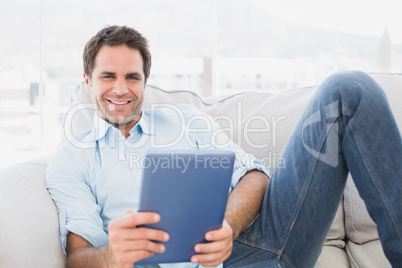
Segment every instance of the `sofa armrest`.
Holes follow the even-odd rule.
[[[56,268],[65,266],[65,258],[59,240],[59,232],[57,212],[54,204],[45,187],[45,177],[46,167],[49,157],[45,157],[31,161],[22,163],[6,168],[0,170],[0,212],[2,216],[0,223],[0,267],[43,267]]]

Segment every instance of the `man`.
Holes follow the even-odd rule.
[[[321,248],[342,196],[347,174],[350,171],[371,216],[377,224],[385,254],[394,267],[402,267],[402,188],[400,162],[402,155],[402,142],[400,134],[383,92],[370,77],[360,72],[333,75],[320,87],[302,116],[286,146],[282,156],[288,164],[286,168],[276,168],[266,188],[267,179],[261,171],[265,171],[264,164],[247,165],[242,172],[236,172],[228,202],[224,225],[221,229],[207,233],[206,238],[211,244],[200,244],[195,247],[198,254],[192,257],[192,262],[212,267],[223,261],[225,267],[313,267],[320,253]],[[128,140],[158,133],[150,133],[145,123],[147,112],[140,109],[148,70],[144,70],[147,55],[139,50],[113,43],[104,46],[100,43],[100,49],[94,54],[93,72],[85,67],[85,82],[94,102],[98,103],[98,115],[113,126],[82,134],[84,141],[96,137],[97,148],[84,151],[65,145],[49,165],[47,185],[59,209],[62,239],[67,236],[67,252],[69,265],[73,267],[100,267],[108,265],[112,267],[130,267],[138,260],[163,251],[161,245],[151,241],[166,241],[166,234],[157,230],[133,229],[134,226],[159,220],[156,214],[128,212],[122,217],[107,208],[136,203],[123,192],[118,197],[113,188],[126,183],[120,178],[132,175],[122,161],[113,163],[113,157],[118,158],[122,152],[107,151],[110,147],[100,145],[109,143],[101,140],[108,135],[118,143],[125,138],[115,137],[116,130]],[[103,30],[96,36],[106,39],[121,27],[112,27]],[[171,115],[153,123],[167,129],[176,120],[169,120]],[[197,135],[192,143],[206,144],[210,136]],[[83,228],[90,218],[93,228]],[[105,196],[116,201],[111,204],[104,201]],[[109,168],[111,161],[115,166]]]
[[[199,254],[193,255],[191,261],[195,264],[166,264],[161,267],[178,267],[217,266],[230,256],[234,239],[249,225],[259,212],[268,181],[268,177],[257,169],[268,173],[267,168],[263,163],[242,163],[239,159],[246,155],[239,147],[227,140],[215,123],[210,133],[191,133],[190,139],[178,138],[184,122],[176,119],[174,113],[168,110],[142,111],[145,85],[150,72],[151,58],[146,39],[132,28],[112,26],[101,30],[87,44],[84,50],[84,80],[86,88],[97,108],[93,128],[81,134],[77,139],[87,144],[87,148],[79,148],[67,141],[56,154],[49,165],[47,173],[47,186],[58,208],[62,243],[66,253],[68,267],[132,267],[135,262],[164,251],[164,246],[156,241],[168,241],[169,235],[165,232],[147,228],[134,228],[139,225],[154,223],[160,221],[160,216],[155,213],[133,212],[138,210],[139,185],[141,184],[141,169],[136,165],[130,165],[130,159],[143,157],[147,150],[162,145],[166,150],[191,149],[195,148],[215,149],[223,144],[238,154],[231,185],[233,190],[230,195],[222,228],[206,233],[205,238],[212,243],[196,244],[195,251]],[[186,116],[200,114],[196,109],[184,105],[181,110]]]

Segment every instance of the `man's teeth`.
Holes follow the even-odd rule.
[[[123,105],[128,103],[128,101],[122,102],[109,101],[111,102],[111,103],[119,105]]]

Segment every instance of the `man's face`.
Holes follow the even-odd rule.
[[[138,122],[140,118],[145,86],[145,78],[143,70],[143,62],[142,57],[139,51],[128,47],[124,45],[113,47],[104,45],[99,51],[95,59],[95,65],[91,77],[85,74],[84,77],[86,88],[90,95],[92,100],[97,106],[99,116],[111,124],[116,127],[123,127],[129,130]]]

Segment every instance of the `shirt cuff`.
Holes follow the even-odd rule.
[[[255,170],[257,170],[263,172],[269,179],[270,177],[270,173],[269,168],[264,161],[255,158],[252,160],[247,162],[243,162],[239,160],[236,160],[236,162],[232,177],[231,188],[232,191],[248,171]]]

